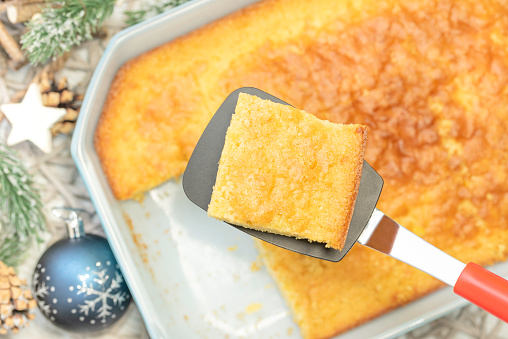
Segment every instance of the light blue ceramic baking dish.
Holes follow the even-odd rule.
[[[254,271],[249,268],[258,260],[252,240],[246,235],[211,219],[186,199],[179,182],[171,181],[149,192],[142,204],[132,201],[120,202],[114,198],[109,188],[93,146],[93,135],[111,84],[116,72],[127,60],[250,4],[255,0],[203,0],[190,2],[167,13],[120,32],[111,40],[90,82],[74,133],[71,149],[73,158],[88,189],[107,236],[152,338],[210,338],[223,337],[266,338],[276,336],[300,337],[299,330],[292,320],[287,307],[266,270]],[[466,303],[447,289],[443,289],[405,307],[398,309],[338,337],[342,339],[365,338],[387,338],[397,336]],[[508,276],[508,264],[501,264],[492,269],[499,274]],[[245,311],[253,306],[259,311],[252,313]],[[193,254],[198,250],[204,255],[197,257]]]

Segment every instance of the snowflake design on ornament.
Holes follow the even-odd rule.
[[[92,283],[88,285],[89,274],[79,275],[78,277],[81,282],[77,287],[78,290],[77,295],[83,294],[97,296],[93,299],[84,301],[84,305],[78,304],[79,312],[85,314],[83,315],[88,316],[89,312],[95,312],[96,305],[98,305],[96,318],[102,318],[101,322],[105,323],[107,317],[112,315],[111,311],[112,307],[107,300],[111,300],[115,306],[121,306],[129,297],[127,293],[119,291],[115,293],[115,290],[119,289],[123,280],[122,276],[117,272],[115,272],[115,277],[111,279],[111,284],[106,290],[105,285],[110,279],[106,269],[98,271],[90,271],[93,276]],[[94,288],[94,284],[99,285],[98,289]],[[112,318],[115,317],[114,313]]]
[[[38,303],[40,310],[53,321],[55,320],[53,314],[56,314],[56,310],[51,308],[50,304],[46,302],[46,298],[49,296],[50,290],[53,291],[55,290],[54,286],[46,285],[46,280],[38,281],[41,276],[40,272],[45,273],[45,268],[41,268],[39,263],[37,267],[40,271],[35,271],[32,281],[32,286],[34,286],[34,290],[33,294]]]

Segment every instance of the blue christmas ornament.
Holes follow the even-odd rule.
[[[130,293],[108,243],[105,238],[95,235],[85,235],[82,220],[75,209],[65,208],[53,209],[53,213],[66,221],[69,235],[68,239],[62,239],[51,246],[41,257],[34,272],[32,285],[34,292],[34,296],[43,315],[60,328],[70,331],[81,332],[90,332],[105,329],[117,321],[125,312],[131,300]]]

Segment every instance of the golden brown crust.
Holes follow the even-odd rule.
[[[508,14],[507,9],[492,2],[462,0],[420,1],[392,0],[385,1],[275,0],[261,3],[129,62],[117,76],[97,131],[96,145],[110,182],[122,199],[157,184],[169,174],[182,171],[193,146],[211,115],[229,93],[242,86],[257,87],[299,108],[333,122],[363,124],[369,126],[369,141],[365,158],[385,180],[385,186],[377,207],[418,235],[464,262],[472,261],[484,265],[507,259],[508,253],[508,55]],[[342,262],[335,265],[270,249],[264,251],[278,266],[273,271],[307,339],[328,337],[417,298],[440,285],[424,274],[367,249],[354,248]],[[149,131],[166,138],[162,144],[175,148],[173,156],[150,159],[159,145]],[[166,107],[177,113],[169,127],[155,122],[167,120]],[[286,284],[306,293],[298,294],[285,289]],[[139,145],[134,158],[125,155]],[[298,277],[314,272],[305,282]],[[138,167],[130,170],[130,162]]]
[[[231,62],[256,49],[270,40],[276,42],[296,36],[310,16],[303,10],[294,17],[301,20],[288,31],[281,15],[289,5],[275,1],[265,1],[239,11],[128,61],[119,71],[113,82],[95,133],[95,147],[112,191],[117,199],[128,199],[150,189],[167,180],[181,175],[199,137],[213,114],[228,94],[219,85],[221,74],[229,69]],[[263,17],[263,23],[272,30],[259,31],[256,25],[244,24],[250,22],[257,22],[259,17]],[[294,1],[291,5],[292,9],[305,8],[305,1]],[[279,36],[272,36],[273,29],[279,31]]]
[[[210,118],[227,95],[237,88],[250,83],[239,85],[237,81],[229,82],[226,75],[237,62],[248,56],[257,54],[259,49],[269,45],[285,45],[301,39],[301,35],[310,29],[320,29],[336,19],[336,13],[343,12],[348,4],[342,2],[330,3],[317,1],[309,5],[307,0],[281,1],[271,0],[258,3],[196,30],[191,33],[134,58],[121,67],[113,82],[95,133],[95,145],[105,173],[116,199],[127,199],[152,188],[164,181],[182,174],[193,149]],[[364,8],[344,17],[344,22],[353,21],[368,11],[377,9],[366,0]],[[263,18],[262,25],[271,29],[258,29],[259,17]],[[288,30],[287,15],[291,16],[292,22]]]
[[[325,243],[327,247],[342,249],[346,238],[355,202],[360,180],[367,136],[366,126],[360,125],[343,125],[320,120],[313,115],[289,106],[276,103],[240,92],[235,112],[228,129],[216,180],[207,213],[214,218],[257,230]]]
[[[274,278],[279,288],[292,310],[295,321],[300,327],[303,337],[307,339],[320,339],[329,338],[346,331],[431,292],[443,285],[427,275],[393,259],[382,257],[379,253],[356,244],[348,256],[339,263],[333,263],[297,254],[255,239],[256,246],[260,252],[266,267]]]

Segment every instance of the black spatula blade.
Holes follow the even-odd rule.
[[[236,106],[239,94],[242,92],[277,103],[288,104],[269,94],[255,88],[239,88],[229,95],[212,118],[201,137],[194,150],[183,176],[183,188],[188,198],[199,207],[206,211],[210,202],[212,193],[216,178],[219,160],[224,146],[226,133]],[[335,262],[340,261],[348,252],[357,240],[367,223],[375,208],[383,186],[383,180],[369,164],[364,161],[359,191],[344,248],[340,250],[326,248],[324,244],[265,232],[250,229],[234,225],[237,229],[262,240],[289,250],[317,258]]]

